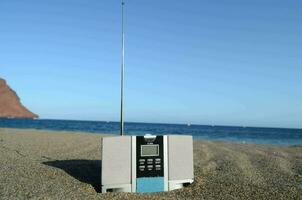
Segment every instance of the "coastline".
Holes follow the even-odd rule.
[[[193,135],[194,140],[226,141],[234,143],[270,144],[279,146],[302,145],[302,129],[288,129],[251,127],[221,126],[193,125],[190,126],[177,124],[166,124],[146,123],[128,122],[124,124],[127,128],[127,135],[138,134],[138,135],[151,134],[157,135],[168,134],[176,134]],[[0,119],[0,127],[6,128],[27,129],[32,129],[41,131],[46,130],[44,131],[61,132],[81,132],[98,134],[103,133],[107,134],[118,135],[120,131],[120,124],[117,122],[91,121],[79,120],[51,120],[43,119],[35,120],[13,119]]]
[[[156,199],[160,198],[173,199],[298,199],[302,192],[302,146],[288,146],[290,147],[271,145],[247,144],[199,140],[194,140],[194,169],[195,179],[194,183],[187,187],[176,191],[151,194],[112,193],[106,194],[99,193],[101,181],[101,149],[100,138],[111,134],[89,134],[80,132],[52,131],[25,129],[0,128],[0,196],[4,199],[28,198],[73,199],[110,199],[114,198],[123,199],[142,199],[147,198]]]

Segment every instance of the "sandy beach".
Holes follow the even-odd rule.
[[[194,183],[187,187],[176,191],[150,194],[110,193],[104,194],[100,193],[101,179],[101,152],[100,139],[109,135],[76,133],[0,128],[0,199],[123,199],[302,199],[302,146],[281,147],[271,145],[237,144],[224,142],[194,141],[194,167],[195,179]]]

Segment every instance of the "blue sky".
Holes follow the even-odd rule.
[[[204,1],[196,0],[186,1],[158,0],[146,1],[130,0],[126,2],[125,37],[125,65],[126,69],[125,90],[125,121],[180,123],[276,127],[291,127],[302,128],[302,8],[302,2],[297,0],[288,1],[274,0],[252,0],[248,1],[234,0],[223,1],[213,0]],[[18,92],[23,104],[42,118],[73,119],[119,121],[119,86],[121,55],[121,15],[120,1],[80,0],[29,0],[25,1],[9,0],[0,0],[0,76],[6,79],[12,88]]]

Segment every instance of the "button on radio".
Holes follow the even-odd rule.
[[[152,170],[153,170],[153,165],[148,165],[147,167],[149,171]]]
[[[144,165],[145,163],[145,159],[139,159],[139,163],[140,165]]]
[[[139,166],[139,170],[142,171],[146,170],[145,169],[145,166]]]

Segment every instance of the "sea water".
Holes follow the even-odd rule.
[[[248,127],[224,126],[193,125],[179,124],[169,124],[147,123],[143,123],[125,122],[125,135],[138,135],[151,134],[158,135],[169,134],[192,135],[195,140],[213,140],[226,141],[240,143],[273,144],[276,145],[302,145],[302,129],[272,128]],[[25,119],[0,119],[0,127],[13,128],[40,129],[44,130],[67,131],[72,131],[94,133],[99,134],[97,133],[119,134],[119,122],[88,121],[66,120],[51,120],[41,119],[37,120]]]

